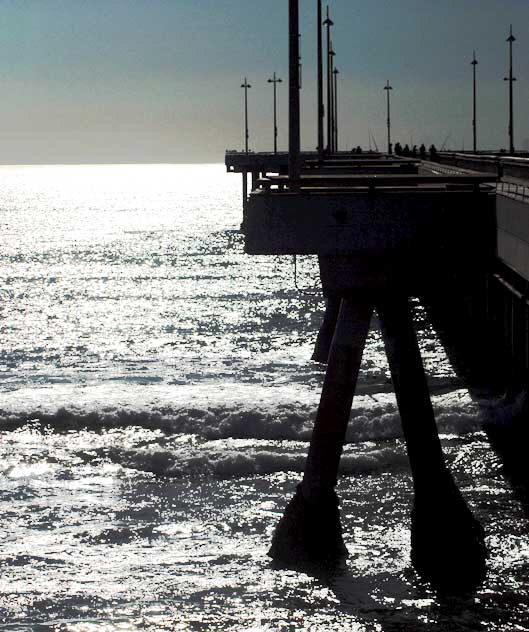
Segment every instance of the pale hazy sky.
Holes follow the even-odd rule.
[[[83,162],[221,162],[225,148],[243,147],[243,92],[239,86],[245,74],[253,86],[250,92],[251,149],[265,150],[272,147],[272,88],[265,81],[274,71],[287,80],[287,0],[25,0],[2,0],[0,7],[0,163]],[[341,146],[366,145],[369,128],[383,147],[385,135],[385,104],[383,87],[387,78],[391,80],[394,140],[441,144],[450,133],[449,146],[458,148],[471,145],[471,50],[477,49],[479,86],[478,143],[481,147],[507,146],[507,87],[508,49],[505,41],[511,21],[515,37],[515,145],[529,147],[529,0],[331,0],[337,65],[341,71],[339,109]],[[302,142],[305,149],[315,147],[316,0],[300,0],[304,73]],[[286,147],[287,82],[279,87],[280,148]]]

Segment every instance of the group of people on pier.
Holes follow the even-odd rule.
[[[434,144],[431,145],[427,152],[426,146],[422,143],[418,149],[416,144],[410,149],[410,145],[405,144],[403,148],[399,141],[393,146],[391,146],[391,152],[398,156],[417,158],[424,160],[428,158],[433,161],[437,160],[438,153]],[[363,150],[360,145],[352,148],[351,153],[356,154],[361,154]]]

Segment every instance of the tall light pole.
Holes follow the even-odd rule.
[[[336,54],[334,50],[331,42],[330,58],[329,81],[331,90],[330,91],[329,115],[330,123],[330,131],[331,135],[330,140],[330,150],[333,154],[335,150],[335,122],[334,118],[335,110],[334,79],[334,58]]]
[[[510,35],[506,40],[509,44],[509,77],[505,77],[504,80],[509,82],[509,130],[508,128],[509,136],[509,152],[514,154],[514,128],[513,105],[513,82],[517,80],[513,76],[513,42],[517,40],[512,33],[512,24],[510,27]]]
[[[300,54],[299,11],[299,0],[289,0],[289,180],[298,180],[300,175],[300,64]]]
[[[272,79],[268,78],[268,83],[273,83],[273,105],[274,127],[274,154],[277,154],[277,137],[278,133],[277,122],[277,83],[281,83],[282,79],[276,77],[275,71]]]
[[[252,87],[248,82],[245,76],[244,82],[241,86],[245,92],[245,152],[248,153],[248,142],[249,138],[248,123],[248,89]]]
[[[338,150],[338,95],[337,90],[338,86],[337,77],[340,71],[335,67],[333,71],[334,77],[334,111],[333,115],[334,129],[334,151],[337,152]]]
[[[318,60],[317,64],[318,80],[318,140],[317,145],[319,158],[323,159],[324,143],[324,116],[325,116],[323,100],[323,66],[322,19],[322,0],[317,0],[317,50]]]
[[[473,55],[473,59],[471,63],[473,67],[473,118],[472,122],[473,132],[473,152],[476,153],[477,151],[477,133],[476,110],[476,67],[478,63],[476,59],[476,55],[474,50]]]
[[[387,84],[384,88],[387,94],[387,127],[388,149],[388,154],[392,154],[391,147],[391,125],[390,102],[390,92],[393,88],[390,84],[389,80],[387,80]]]
[[[331,43],[330,29],[334,24],[330,18],[329,7],[327,4],[327,15],[326,19],[322,24],[326,26],[327,42],[327,152],[331,154],[332,148],[332,118],[331,99],[332,85],[331,62],[332,58],[331,53],[332,48]]]

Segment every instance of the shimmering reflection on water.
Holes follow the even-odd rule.
[[[0,415],[0,505],[4,522],[0,544],[0,630],[256,630],[338,630],[371,631],[476,630],[506,632],[529,629],[527,518],[502,475],[501,464],[482,433],[479,412],[454,377],[432,331],[420,320],[420,343],[431,380],[437,417],[448,459],[469,502],[484,525],[491,554],[486,582],[473,596],[443,601],[417,580],[409,565],[410,480],[401,431],[376,322],[370,336],[348,435],[339,487],[345,536],[351,557],[342,573],[331,578],[273,569],[265,553],[274,527],[300,476],[321,385],[322,369],[308,360],[323,305],[320,297],[294,291],[291,262],[284,258],[249,258],[242,253],[238,179],[225,175],[221,166],[2,167],[0,270],[2,293]],[[313,260],[303,259],[301,284],[314,286],[316,272]]]

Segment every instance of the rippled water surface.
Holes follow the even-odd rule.
[[[529,630],[527,518],[481,428],[487,412],[477,407],[453,375],[435,337],[415,305],[423,356],[430,378],[436,414],[448,461],[470,505],[485,527],[490,554],[486,582],[473,596],[443,599],[418,580],[409,563],[410,474],[376,319],[370,335],[350,424],[339,487],[346,544],[351,554],[344,571],[333,577],[312,577],[300,572],[273,569],[266,554],[274,527],[300,478],[322,382],[322,367],[309,360],[323,308],[313,259],[299,261],[301,293],[295,289],[290,258],[244,256],[240,232],[240,181],[218,165],[0,167],[0,375],[0,501],[3,522],[0,539],[0,630],[193,630],[316,631]]]

